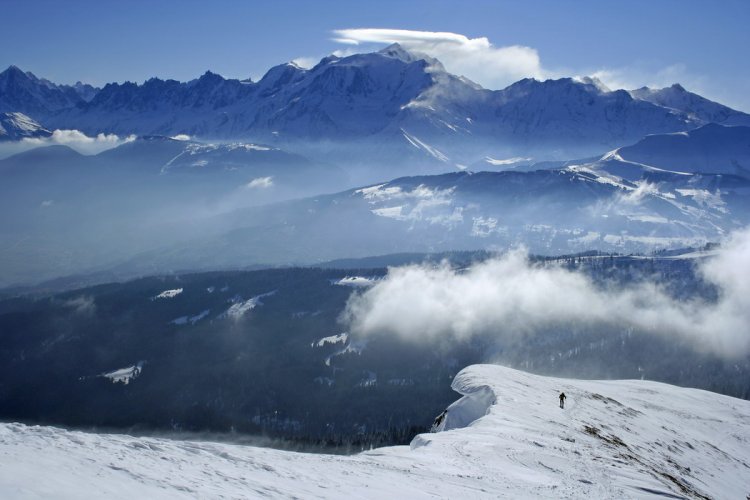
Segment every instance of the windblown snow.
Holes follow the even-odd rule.
[[[287,497],[310,498],[613,498],[746,498],[750,481],[750,402],[708,392],[645,381],[583,381],[536,376],[500,366],[480,365],[465,368],[453,381],[453,388],[464,396],[449,407],[441,432],[416,436],[411,445],[370,450],[353,456],[313,455],[238,445],[86,433],[12,423],[0,425],[0,494],[3,498],[34,497],[77,498]],[[565,410],[558,408],[558,392],[564,391],[568,397]]]

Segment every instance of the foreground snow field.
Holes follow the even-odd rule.
[[[307,454],[238,445],[72,432],[50,427],[31,427],[20,424],[0,424],[0,498],[165,498],[188,497],[215,498],[289,497],[312,498],[421,498],[425,497],[582,498],[745,498],[750,492],[750,402],[703,391],[644,381],[584,381],[543,377],[493,365],[477,365],[466,368],[454,379],[453,388],[464,396],[449,408],[442,432],[417,436],[410,445],[378,449],[351,456]],[[563,390],[568,397],[565,410],[558,408],[557,396]]]

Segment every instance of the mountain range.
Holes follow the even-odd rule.
[[[95,155],[83,155],[63,145],[38,148],[0,161],[0,235],[9,243],[1,248],[3,286],[114,268],[126,276],[187,270],[316,263],[336,259],[394,253],[484,249],[499,250],[521,245],[536,253],[550,255],[584,251],[639,252],[707,244],[750,222],[750,116],[708,100],[677,85],[663,89],[609,90],[595,78],[523,79],[500,91],[488,90],[446,71],[439,61],[393,45],[377,52],[325,58],[309,70],[290,63],[273,67],[258,81],[226,79],[211,72],[187,83],[153,78],[142,84],[112,83],[102,87],[57,85],[12,66],[0,75],[0,136],[9,144],[55,144],[55,130],[76,129],[91,135],[114,133],[129,137],[124,144]]]
[[[750,142],[750,127],[728,127],[708,125],[690,132],[650,136],[632,146],[616,149],[597,158],[570,162],[568,166],[529,171],[474,172],[468,171],[437,175],[405,177],[337,193],[246,208],[215,216],[211,226],[224,229],[161,250],[140,255],[120,269],[163,269],[167,270],[208,269],[257,264],[285,265],[402,252],[436,252],[449,250],[502,249],[521,245],[536,253],[550,255],[595,250],[623,253],[705,245],[750,222],[750,178],[746,174],[750,159],[747,153]],[[692,158],[682,171],[669,169],[674,165],[662,154],[666,147],[675,158]],[[723,148],[730,142],[735,148]]]
[[[406,252],[436,252],[453,250],[500,249],[521,245],[536,253],[550,255],[593,250],[623,253],[705,245],[750,222],[750,127],[709,124],[688,132],[654,135],[594,158],[528,166],[528,170],[472,171],[403,177],[346,189],[353,182],[344,170],[266,145],[247,143],[209,144],[148,136],[89,157],[64,146],[41,147],[1,161],[0,218],[3,238],[11,244],[3,248],[3,285],[113,268],[124,277],[185,270],[235,268],[239,266],[308,264],[334,259]]]
[[[93,136],[101,132],[128,135],[189,135],[204,140],[238,140],[278,145],[317,159],[336,159],[373,166],[384,163],[431,163],[451,169],[472,163],[484,157],[531,156],[541,159],[567,159],[595,154],[638,140],[648,134],[686,131],[708,123],[750,126],[750,116],[694,94],[677,85],[663,89],[611,90],[594,78],[546,80],[524,79],[502,90],[487,90],[465,78],[448,73],[439,61],[394,45],[380,51],[343,57],[329,56],[308,70],[289,62],[270,69],[259,81],[226,79],[210,71],[189,83],[153,78],[142,83],[110,83],[99,89],[81,84],[71,86],[57,85],[12,66],[0,74],[0,112],[22,112],[49,129],[76,129]]]

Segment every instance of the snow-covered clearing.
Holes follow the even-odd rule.
[[[159,299],[164,299],[173,298],[181,294],[184,290],[183,288],[177,288],[179,289],[174,289],[166,290],[153,297],[152,300]]]

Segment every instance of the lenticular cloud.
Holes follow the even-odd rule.
[[[466,338],[476,334],[489,333],[508,338],[534,335],[551,327],[568,325],[634,328],[652,334],[678,337],[698,349],[730,358],[750,354],[750,230],[746,229],[733,235],[716,255],[699,264],[699,272],[706,281],[715,285],[720,293],[716,302],[675,300],[656,283],[642,283],[621,289],[602,289],[583,274],[554,266],[534,265],[523,251],[511,252],[502,257],[477,264],[465,271],[458,271],[445,264],[439,266],[415,265],[389,269],[387,277],[365,292],[351,295],[342,318],[356,335],[390,333],[416,340],[430,340],[440,337]]]

